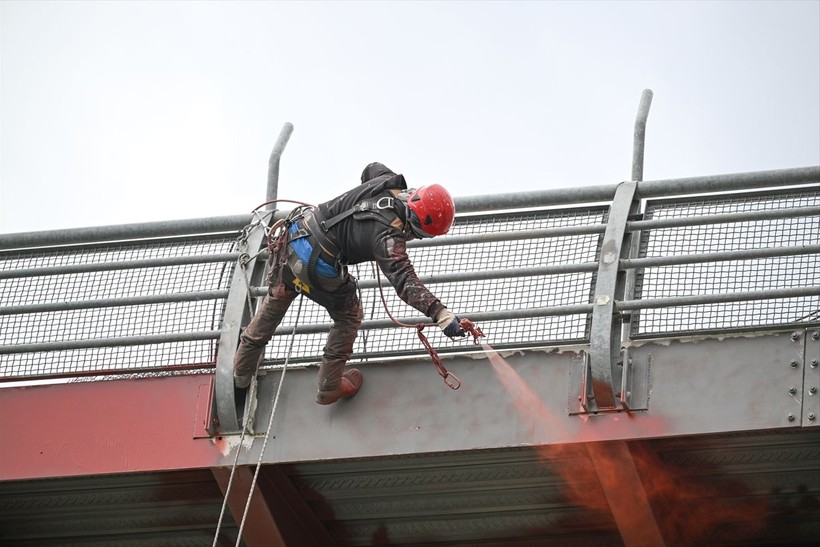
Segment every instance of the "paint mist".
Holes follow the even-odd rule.
[[[720,537],[720,542],[749,540],[765,531],[768,509],[763,501],[750,496],[745,486],[735,481],[727,480],[716,470],[714,475],[702,472],[695,476],[687,476],[683,469],[664,459],[648,441],[623,441],[589,442],[582,433],[570,433],[562,424],[563,418],[552,413],[505,359],[489,345],[481,344],[497,377],[509,395],[521,418],[535,439],[544,438],[547,431],[558,432],[563,441],[557,444],[535,446],[541,460],[564,480],[566,497],[574,504],[594,513],[613,515],[626,546],[692,546],[713,544]],[[662,436],[663,420],[643,412],[637,419],[649,430]],[[596,419],[579,416],[579,420]]]

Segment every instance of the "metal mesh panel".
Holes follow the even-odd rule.
[[[43,376],[63,375],[70,376],[103,376],[147,369],[160,371],[178,365],[201,366],[213,366],[216,340],[176,342],[160,344],[90,348],[44,352],[4,355],[0,356],[0,377]]]
[[[419,275],[477,272],[595,261],[599,236],[595,234],[551,238],[422,247],[409,245],[408,253]],[[428,283],[428,287],[454,313],[467,317],[475,313],[589,303],[592,273],[569,273],[557,275],[511,277],[453,283]],[[480,325],[493,347],[518,347],[584,340],[588,336],[586,314],[491,321],[482,321]],[[436,240],[458,235],[601,224],[605,215],[606,207],[585,208],[459,217],[448,235]],[[388,356],[424,354],[414,329],[388,328],[361,331],[355,343],[353,360]],[[291,362],[307,362],[320,360],[326,333],[296,335]],[[294,303],[281,324],[289,335],[277,335],[268,347],[266,359],[276,364],[282,362],[286,353],[298,303]],[[424,332],[440,353],[469,350],[473,347],[470,339],[453,341],[445,337],[438,328],[428,328]],[[366,320],[388,320],[377,288],[362,290],[362,303]],[[420,313],[401,301],[390,284],[383,279],[383,293],[393,317],[421,317]],[[300,324],[327,323],[329,319],[325,309],[304,298]],[[372,264],[350,266],[350,271],[361,281],[374,279]]]
[[[0,354],[0,377],[90,374],[138,369],[163,370],[174,366],[211,365],[215,359],[216,337],[221,326],[225,299],[99,307],[90,309],[7,314],[9,307],[229,289],[234,263],[204,263],[0,279],[0,306],[7,310],[0,318],[0,347],[142,336],[202,333],[208,339],[121,346]],[[594,272],[515,276],[515,269],[596,262],[601,235],[595,234],[447,245],[451,236],[603,224],[608,208],[599,206],[460,216],[449,235],[433,240],[434,245],[410,243],[409,253],[419,276],[435,276],[427,285],[453,312],[461,316],[590,303]],[[817,284],[820,258],[817,254],[646,268],[636,272],[635,298],[679,297],[801,287]],[[819,296],[643,310],[632,314],[632,336],[641,337],[709,331],[715,332],[819,322]],[[640,257],[648,257],[819,244],[820,216],[790,218],[659,229],[642,232]],[[233,251],[235,240],[227,235],[0,252],[0,271],[219,254]],[[813,188],[652,201],[646,204],[646,219],[675,218],[820,205],[820,189]],[[587,314],[479,321],[490,343],[500,349],[585,341],[589,338]],[[424,354],[413,328],[362,329],[354,347],[354,360]],[[296,335],[292,362],[319,361],[327,332]],[[265,354],[269,366],[284,361],[297,308],[293,305]],[[388,321],[377,287],[361,290],[365,320]],[[442,353],[472,350],[470,339],[451,341],[433,327],[426,330],[432,344]],[[406,305],[385,280],[384,295],[391,313],[398,318],[418,317],[422,314]],[[327,312],[305,298],[299,323],[330,326]],[[372,264],[351,266],[351,273],[368,284],[375,280]],[[448,274],[483,274],[488,278],[454,283],[440,279]]]
[[[820,270],[820,256],[816,255],[792,256],[647,268],[636,273],[636,296],[644,299],[704,295],[803,287],[817,284]],[[814,244],[820,243],[820,216],[802,217],[659,229],[642,233],[641,257],[658,257],[699,253],[757,249]],[[758,327],[791,325],[818,319],[816,315],[820,307],[820,295],[809,297],[689,306],[644,310],[632,315],[633,336],[640,337],[691,332],[744,330]],[[739,194],[681,200],[661,200],[647,203],[645,218],[660,219],[816,206],[820,203],[820,191],[813,189]]]
[[[218,330],[225,299],[208,300],[4,315],[0,316],[0,345],[13,345]],[[227,289],[233,265],[219,262],[121,270],[101,271],[5,279],[0,279],[0,306],[12,306],[168,294]],[[214,362],[215,340],[200,340],[135,346],[96,348],[0,355],[0,377],[86,373],[102,370],[162,367]],[[0,271],[13,271],[17,269],[115,262],[130,260],[195,256],[224,253],[231,250],[233,238],[210,238],[182,241],[157,241],[0,253]]]

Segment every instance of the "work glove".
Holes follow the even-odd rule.
[[[460,325],[460,318],[445,308],[440,311],[436,319],[437,324],[442,330],[445,335],[451,338],[466,336],[466,333]]]

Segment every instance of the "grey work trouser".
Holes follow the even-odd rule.
[[[279,276],[278,286],[272,287],[248,325],[241,334],[240,341],[234,360],[234,376],[255,375],[265,349],[292,302],[299,294],[287,280],[289,276]],[[333,391],[339,386],[345,364],[352,354],[354,342],[363,318],[363,311],[355,291],[340,309],[330,309],[326,308],[333,322],[324,347],[318,382],[320,391]]]

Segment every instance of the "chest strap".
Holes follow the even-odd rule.
[[[376,199],[367,199],[360,202],[351,208],[320,223],[323,232],[326,232],[343,220],[357,213],[366,212],[376,212],[384,210],[393,210],[395,205],[395,198],[387,196],[383,196]]]
[[[325,233],[316,217],[314,212],[304,217],[304,222],[308,232],[317,243],[317,248],[324,254],[323,258],[330,263],[338,267],[345,265],[345,260],[332,234]]]

